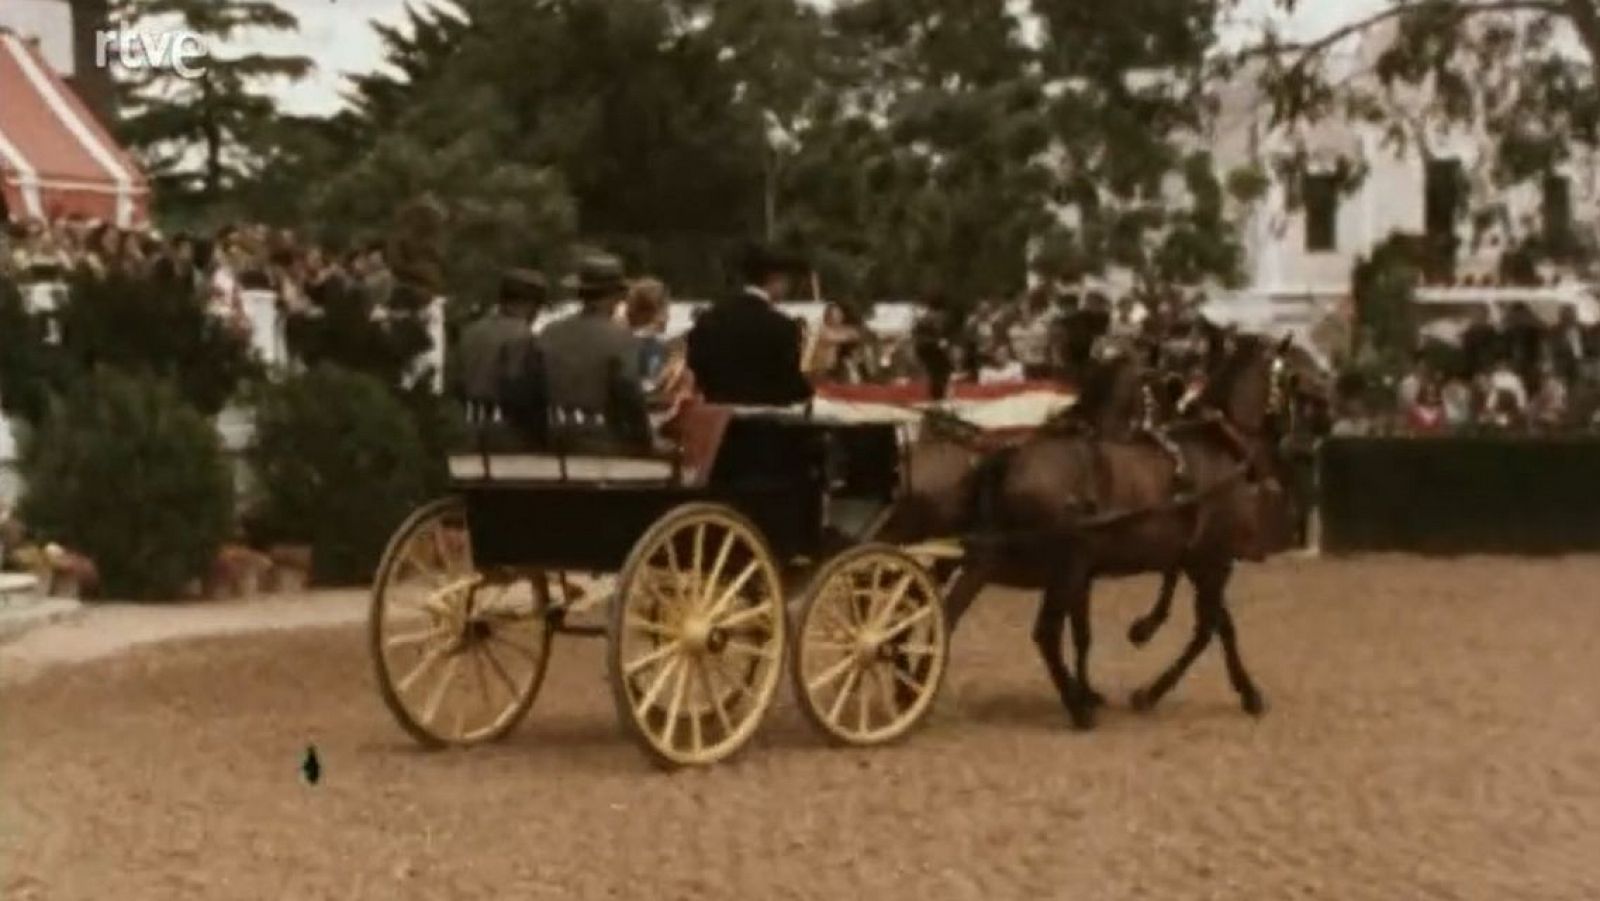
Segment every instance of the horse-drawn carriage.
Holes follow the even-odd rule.
[[[426,746],[472,745],[505,736],[531,708],[543,682],[553,635],[604,636],[608,679],[622,726],[654,762],[667,767],[709,764],[729,757],[749,741],[770,706],[786,665],[806,717],[835,742],[869,746],[901,737],[928,713],[944,675],[949,637],[939,587],[925,564],[899,548],[872,542],[902,488],[904,451],[901,432],[893,424],[826,421],[795,412],[702,409],[673,453],[581,454],[547,447],[535,452],[490,441],[491,426],[481,430],[478,448],[451,457],[452,495],[417,510],[393,536],[378,570],[368,629],[382,698],[405,730]]]

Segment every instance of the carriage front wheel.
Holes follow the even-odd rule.
[[[656,522],[635,544],[619,576],[609,624],[608,671],[620,722],[656,765],[668,768],[715,763],[737,752],[752,736],[773,699],[783,660],[786,623],[782,585],[772,553],[757,528],[739,513],[723,505],[695,503],[675,508]]]
[[[870,746],[891,742],[907,734],[926,716],[941,685],[948,656],[949,633],[938,586],[925,568],[899,549],[884,545],[863,545],[844,552],[822,566],[801,600],[792,647],[791,675],[802,711],[831,741],[841,745]]]
[[[452,497],[420,507],[397,529],[380,562],[369,613],[369,644],[383,701],[404,730],[425,747],[467,746],[495,740],[509,733],[527,713],[539,691],[548,662],[551,631],[545,615],[551,593],[544,573],[483,573],[473,565],[464,504]]]

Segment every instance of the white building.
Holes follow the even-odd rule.
[[[1246,71],[1223,90],[1211,142],[1222,170],[1251,166],[1268,175],[1267,194],[1246,213],[1247,277],[1252,294],[1278,299],[1344,300],[1350,296],[1350,275],[1358,260],[1397,232],[1456,239],[1455,281],[1470,284],[1489,284],[1497,279],[1501,257],[1507,246],[1558,221],[1581,233],[1595,224],[1596,199],[1600,199],[1600,171],[1592,154],[1568,164],[1547,181],[1505,188],[1496,184],[1491,173],[1494,140],[1480,124],[1451,126],[1428,114],[1427,99],[1416,92],[1385,94],[1385,121],[1375,123],[1335,118],[1291,129],[1271,125],[1271,102],[1256,83],[1256,73]],[[1389,36],[1375,33],[1361,48],[1329,60],[1335,80],[1371,78],[1375,54]],[[1298,156],[1307,161],[1306,174],[1293,186],[1277,172],[1276,163]],[[1346,189],[1337,189],[1340,171],[1356,176]]]

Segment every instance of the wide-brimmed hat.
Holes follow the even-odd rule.
[[[580,298],[604,297],[626,292],[627,284],[623,264],[616,256],[603,253],[588,254],[579,260],[575,272],[563,281],[563,287],[575,292]]]
[[[548,294],[548,283],[544,275],[534,270],[515,268],[504,271],[501,277],[499,291],[499,302],[506,304],[524,303],[529,304],[538,304],[544,302]]]
[[[785,275],[793,277],[803,277],[809,270],[808,262],[799,254],[773,246],[761,244],[753,244],[746,247],[740,256],[740,272],[747,283],[757,283],[775,275]]]

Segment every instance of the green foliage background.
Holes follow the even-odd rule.
[[[23,442],[21,469],[27,488],[21,504],[21,517],[33,531],[88,555],[98,565],[104,594],[119,598],[161,600],[178,598],[187,582],[205,573],[232,527],[234,492],[231,475],[212,424],[184,402],[170,386],[148,376],[103,369],[77,381],[58,406]]]
[[[263,388],[256,401],[256,438],[249,455],[258,491],[251,514],[257,541],[303,542],[313,546],[315,579],[324,583],[363,584],[369,581],[386,541],[408,512],[428,497],[428,466],[415,421],[386,386],[371,376],[324,365],[283,383]]]

